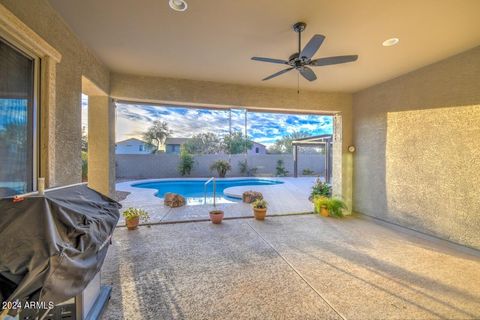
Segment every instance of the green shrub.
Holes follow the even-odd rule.
[[[87,181],[88,179],[88,153],[84,151],[81,152],[82,164],[82,181]]]
[[[318,196],[329,197],[331,196],[331,186],[325,182],[322,182],[319,177],[318,179],[317,177],[315,184],[313,185],[311,194],[310,199],[313,199]]]
[[[244,161],[239,161],[238,164],[240,171],[241,174],[245,176],[254,176],[256,173],[258,168],[254,167],[250,168],[249,166],[248,168],[248,164],[246,160],[242,160]]]
[[[313,170],[309,169],[303,169],[302,174],[305,175],[313,175],[315,172]]]
[[[231,170],[231,166],[229,162],[225,160],[217,160],[219,161],[215,161],[210,167],[211,172],[212,171],[216,170],[219,176],[219,177],[223,178],[225,177],[227,172]]]
[[[243,175],[247,175],[248,169],[248,165],[246,160],[242,160],[244,161],[239,161],[238,164],[240,171],[241,174]]]
[[[330,198],[319,196],[320,197],[316,197],[313,199],[314,205],[314,209],[316,213],[320,213],[320,211],[322,207],[326,208],[329,212],[330,215],[336,217],[343,217],[343,210],[344,210],[348,209],[345,203],[342,199],[334,197],[335,198]]]
[[[148,212],[142,209],[134,208],[130,207],[122,213],[125,219],[127,220],[131,220],[137,217],[144,221],[146,221],[149,219],[149,215]]]
[[[179,172],[182,176],[189,175],[190,175],[195,163],[194,157],[184,148],[182,147],[180,154],[180,161],[178,167]]]
[[[276,176],[283,177],[287,176],[289,172],[285,169],[283,160],[279,159],[277,162],[276,171]]]

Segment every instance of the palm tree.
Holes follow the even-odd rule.
[[[147,130],[143,135],[144,140],[150,144],[155,145],[156,149],[155,149],[154,153],[158,152],[161,145],[164,144],[167,137],[171,135],[172,131],[168,128],[168,124],[166,122],[155,120],[151,126]]]

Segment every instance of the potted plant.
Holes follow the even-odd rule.
[[[125,219],[128,230],[135,230],[138,226],[140,219],[144,221],[148,221],[149,217],[149,216],[148,212],[142,209],[133,208],[129,208],[123,212],[123,215]]]
[[[225,160],[220,160],[216,161],[211,165],[210,170],[212,171],[216,170],[218,173],[219,177],[224,178],[227,172],[231,170],[231,166],[229,162]]]
[[[267,204],[266,200],[262,199],[257,199],[252,203],[254,214],[255,219],[260,220],[264,220],[266,215],[267,209]]]
[[[319,177],[316,180],[314,185],[313,185],[311,194],[309,198],[310,202],[311,200],[312,202],[315,197],[327,197],[327,198],[331,197],[331,187],[328,183],[324,182],[321,181]]]
[[[215,209],[209,212],[211,222],[214,224],[220,224],[222,221],[224,217],[224,211]]]
[[[220,224],[222,221],[224,217],[224,213],[223,211],[216,208],[216,181],[214,177],[213,180],[213,210],[209,212],[210,219],[213,224]]]
[[[318,196],[313,199],[315,212],[325,217],[331,216],[338,217],[343,217],[343,210],[347,209],[345,202],[341,199],[336,197],[330,198],[325,197],[321,196]]]

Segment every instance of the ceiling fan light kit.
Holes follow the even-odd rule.
[[[312,58],[322,44],[326,36],[319,34],[313,36],[303,49],[301,46],[301,33],[306,29],[306,23],[302,22],[298,22],[293,25],[293,29],[298,35],[298,51],[290,56],[288,60],[276,59],[261,57],[252,57],[251,60],[258,61],[279,64],[288,65],[289,67],[271,75],[261,80],[264,81],[269,80],[292,70],[295,69],[306,79],[310,81],[316,80],[317,78],[314,72],[310,67],[314,67],[332,65],[356,61],[359,57],[356,55],[351,55],[327,57],[312,60]]]
[[[388,47],[394,46],[394,45],[398,44],[399,40],[398,38],[392,38],[385,40],[382,44],[383,46]]]
[[[169,0],[169,5],[173,10],[182,12],[187,10],[188,6],[187,2],[183,0]]]

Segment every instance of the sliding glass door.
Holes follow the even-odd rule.
[[[8,196],[33,191],[34,187],[34,177],[36,160],[35,153],[36,138],[35,107],[34,95],[35,89],[35,60],[31,58],[0,37],[0,196]]]

